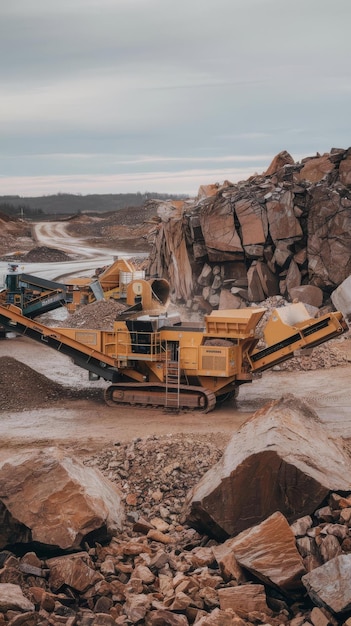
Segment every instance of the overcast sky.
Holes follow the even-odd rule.
[[[351,87],[351,0],[141,0],[2,0],[0,4],[0,74],[1,88],[0,111],[0,195],[43,195],[60,192],[81,193],[163,192],[196,195],[199,185],[230,180],[234,182],[264,171],[277,153],[286,149],[296,160],[335,148],[350,147]]]

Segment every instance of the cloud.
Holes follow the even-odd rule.
[[[257,168],[247,166],[243,168],[222,168],[217,170],[212,168],[182,170],[177,172],[157,170],[150,172],[142,172],[106,175],[64,175],[58,176],[0,177],[0,182],[3,195],[37,196],[54,194],[62,192],[87,195],[92,194],[140,192],[151,192],[175,194],[187,194],[191,196],[195,196],[200,185],[208,184],[217,182],[222,183],[225,179],[235,183],[257,173]]]
[[[279,0],[104,0],[13,0],[2,4],[0,26],[0,54],[5,61],[0,67],[2,94],[0,105],[1,172],[15,181],[32,176],[48,185],[48,176],[60,176],[63,184],[71,184],[70,176],[82,176],[82,184],[88,185],[84,176],[97,175],[101,184],[105,175],[108,185],[116,167],[131,185],[139,170],[155,170],[155,182],[166,183],[157,173],[172,170],[179,185],[179,170],[187,171],[188,166],[205,174],[204,165],[224,180],[228,163],[235,163],[232,155],[238,155],[237,166],[246,167],[240,155],[252,158],[253,167],[258,164],[257,155],[269,155],[268,163],[279,150],[304,155],[347,144],[351,101],[348,27],[351,10],[350,0],[298,0],[284,4]],[[184,175],[183,182],[188,185],[189,177]]]

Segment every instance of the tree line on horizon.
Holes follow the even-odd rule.
[[[0,196],[0,212],[12,217],[21,217],[29,219],[43,218],[44,216],[73,215],[83,213],[104,213],[113,212],[119,209],[142,207],[147,201],[154,199],[164,200],[169,199],[185,199],[187,195],[165,194],[145,192],[146,193],[136,192],[138,193],[100,194],[82,195],[59,193],[52,195],[33,197],[11,196]]]

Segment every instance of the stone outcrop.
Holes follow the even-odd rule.
[[[118,488],[111,483],[97,470],[90,468],[64,455],[57,449],[52,448],[43,452],[24,454],[20,454],[3,463],[0,469],[0,482],[1,524],[0,528],[1,548],[12,543],[33,541],[65,549],[78,548],[82,541],[92,532],[104,539],[121,528],[123,519],[123,506]]]
[[[351,460],[341,441],[334,439],[309,406],[292,395],[288,395],[279,400],[267,405],[252,416],[233,436],[219,462],[205,474],[196,487],[190,492],[186,504],[186,521],[199,531],[221,540],[234,536],[246,529],[261,522],[277,511],[283,513],[290,523],[300,517],[309,514],[324,501],[330,490],[351,490]]]
[[[304,288],[311,286],[319,290],[318,300],[326,300],[335,288],[351,274],[351,148],[347,149],[332,149],[330,153],[306,158],[297,164],[285,150],[275,157],[266,172],[235,184],[229,182],[201,187],[197,198],[183,202],[153,201],[158,205],[159,222],[152,234],[153,249],[150,254],[149,265],[150,275],[157,275],[169,279],[174,290],[172,298],[205,310],[220,307],[225,298],[221,298],[221,292],[239,288],[247,290],[235,296],[245,302],[258,302],[267,297],[278,294],[291,300],[311,296]],[[204,265],[210,269],[205,287],[200,279]],[[271,280],[264,280],[268,274]]]

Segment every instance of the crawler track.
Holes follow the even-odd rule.
[[[167,390],[164,384],[156,384],[144,383],[139,384],[131,383],[120,383],[109,386],[105,391],[104,396],[105,401],[108,405],[113,407],[130,405],[137,406],[147,406],[169,408],[175,408],[196,410],[205,413],[209,412],[214,409],[216,402],[216,397],[214,393],[201,387],[182,385],[179,388],[179,394],[177,386],[169,386]]]

